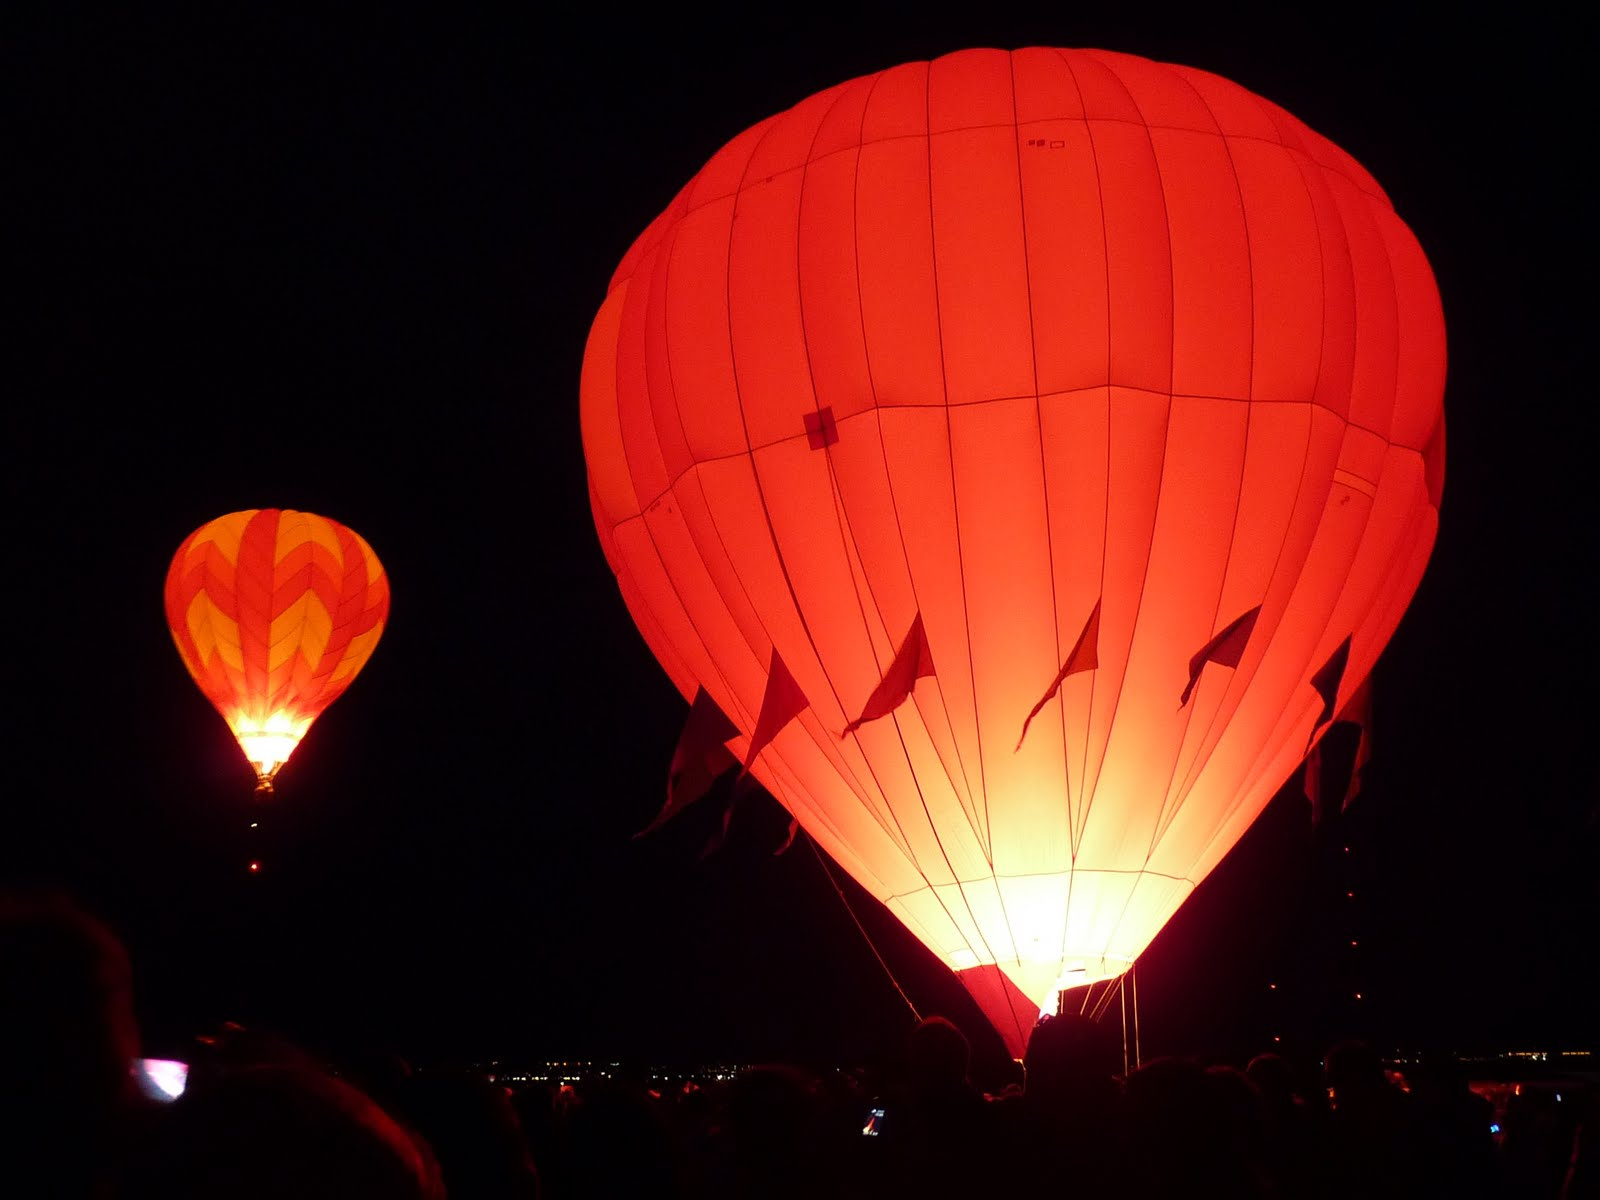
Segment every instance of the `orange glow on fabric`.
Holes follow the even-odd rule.
[[[206,523],[186,539],[170,564],[165,587],[166,615],[174,641],[190,675],[226,721],[257,774],[259,789],[266,790],[318,715],[342,693],[371,657],[390,609],[387,576],[370,546],[356,533],[327,518],[290,510],[265,509],[235,512]]]
[[[1369,675],[1416,589],[1434,543],[1443,480],[1445,333],[1437,289],[1423,252],[1377,182],[1347,154],[1275,104],[1205,71],[1096,50],[967,50],[840,83],[733,137],[627,251],[591,326],[581,378],[582,435],[598,537],[633,620],[685,700],[703,690],[739,730],[726,749],[744,762],[778,661],[785,695],[805,699],[752,758],[750,770],[819,845],[959,974],[1015,1052],[1057,989],[1119,976],[1230,849]]]

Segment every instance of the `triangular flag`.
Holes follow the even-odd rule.
[[[1313,676],[1310,682],[1323,700],[1323,707],[1313,727],[1313,732],[1334,716],[1338,691],[1347,665],[1352,638],[1348,635]]]
[[[1303,762],[1302,791],[1310,813],[1312,829],[1317,829],[1322,823],[1325,817],[1321,776],[1322,770],[1320,743],[1314,745]]]
[[[696,694],[676,747],[670,769],[665,805],[649,825],[633,836],[641,837],[655,830],[705,794],[715,780],[738,761],[724,743],[738,734],[739,730],[701,687]]]
[[[807,707],[808,701],[774,647],[771,653],[768,678],[754,732],[742,766],[742,772],[748,772],[758,754],[782,729],[785,725]]]
[[[861,725],[889,714],[910,695],[916,680],[921,677],[935,675],[934,666],[924,632],[920,611],[916,616],[894,659],[882,679],[869,698],[860,716],[845,727],[844,735],[852,733]]]
[[[1369,676],[1352,696],[1339,716],[1338,723],[1349,723],[1359,726],[1360,733],[1348,784],[1341,800],[1341,812],[1346,810],[1360,792],[1363,771],[1371,757],[1372,749],[1371,677]]]
[[[1016,749],[1020,749],[1031,721],[1056,694],[1064,681],[1070,674],[1096,669],[1098,665],[1097,652],[1100,619],[1101,601],[1097,601],[1072,650],[1045,693],[1029,713],[1024,723]]]
[[[1345,811],[1360,791],[1361,773],[1371,756],[1370,679],[1365,681],[1312,748],[1306,759],[1304,791],[1311,808],[1313,829],[1332,815],[1331,801],[1337,796],[1339,813]]]
[[[697,861],[702,861],[720,849],[725,842],[730,828],[736,799],[730,795],[723,808],[721,821],[718,830],[714,832],[697,856]]]
[[[1180,698],[1180,707],[1188,702],[1204,665],[1209,662],[1237,668],[1262,606],[1258,605],[1234,620],[1191,657],[1189,664],[1189,678]]]
[[[697,857],[697,861],[702,861],[722,848],[727,838],[735,810],[740,802],[759,786],[751,776],[741,771],[729,789],[722,813],[721,821],[718,830],[714,832]]]
[[[773,852],[775,857],[781,855],[790,849],[795,842],[800,830],[799,822],[791,816],[785,841]]]

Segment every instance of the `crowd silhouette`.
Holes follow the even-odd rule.
[[[60,894],[0,896],[0,1054],[9,1069],[0,1107],[0,1197],[49,1200],[599,1200],[864,1200],[1015,1195],[1237,1198],[1241,1200],[1422,1200],[1589,1200],[1600,1195],[1600,1111],[1593,1086],[1552,1106],[1533,1090],[1498,1105],[1472,1087],[1459,1061],[1437,1055],[1396,1076],[1368,1043],[1342,1040],[1311,1065],[1266,1052],[1241,1065],[1164,1056],[1125,1070],[1120,1035],[1083,1016],[1041,1018],[1016,1078],[992,1093],[973,1084],[970,1044],[957,1025],[939,1016],[916,1021],[901,1046],[870,1067],[818,1071],[787,1063],[752,1066],[717,1084],[655,1078],[635,1067],[575,1082],[506,1086],[473,1069],[419,1069],[391,1053],[328,1061],[280,1037],[230,1025],[196,1038],[185,1091],[168,1101],[138,1083],[139,1039],[127,951],[107,925]]]

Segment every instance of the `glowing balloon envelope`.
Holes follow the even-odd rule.
[[[170,630],[188,672],[228,723],[265,791],[318,715],[341,694],[371,657],[390,609],[387,576],[372,549],[358,534],[327,518],[290,510],[265,509],[235,512],[206,523],[185,540],[172,561],[166,580],[165,603]]]
[[[968,50],[841,83],[736,136],[695,175],[624,256],[590,330],[582,377],[582,429],[595,526],[631,616],[681,693],[727,715],[730,749],[823,847],[960,976],[1015,1051],[1056,990],[1120,975],[1239,838],[1371,670],[1419,583],[1435,537],[1443,473],[1444,328],[1436,286],[1420,246],[1372,177],[1351,157],[1276,105],[1207,72],[1099,50]]]

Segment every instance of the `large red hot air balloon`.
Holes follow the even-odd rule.
[[[1436,286],[1422,250],[1375,180],[1347,154],[1276,105],[1208,72],[1099,50],[973,49],[843,82],[737,135],[694,176],[626,254],[592,325],[582,372],[582,429],[596,528],[631,615],[680,692],[725,720],[726,746],[824,848],[958,974],[1016,1051],[1056,990],[1119,976],[1234,844],[1371,670],[1418,585],[1435,537],[1443,470],[1444,329]]]
[[[265,509],[235,512],[206,523],[185,539],[171,563],[164,591],[169,627],[186,668],[229,725],[257,774],[259,790],[270,791],[272,780],[318,715],[344,691],[368,660],[382,632],[390,604],[387,577],[371,547],[356,533],[327,518],[290,510]]]

